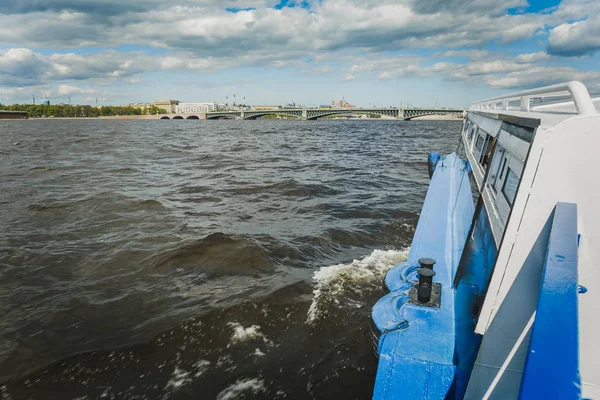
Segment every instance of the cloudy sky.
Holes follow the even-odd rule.
[[[120,104],[170,98],[185,101],[207,101],[244,100],[250,104],[280,104],[293,101],[308,105],[328,104],[331,100],[341,98],[360,106],[434,106],[463,107],[476,100],[521,89],[571,80],[581,80],[594,90],[600,89],[600,1],[594,0],[272,0],[0,0],[0,103],[28,102],[47,95],[53,103],[69,102],[84,104]]]

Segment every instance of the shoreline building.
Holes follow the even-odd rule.
[[[125,106],[125,107],[138,108],[142,110],[142,114],[144,114],[145,115],[150,113],[150,110],[151,104],[143,103],[130,103],[126,105]]]
[[[216,111],[218,110],[217,103],[213,102],[182,102],[175,106],[175,112],[184,114],[195,113],[203,113]]]
[[[181,103],[177,100],[158,100],[153,103],[153,105],[159,108],[166,109],[167,113],[172,114],[177,112],[176,107]]]
[[[348,103],[343,99],[341,100],[333,100],[331,103],[331,107],[334,108],[356,108],[356,106]]]

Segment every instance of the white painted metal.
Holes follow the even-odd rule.
[[[573,100],[572,104],[574,104],[577,113],[581,115],[592,114],[598,113],[587,89],[581,82],[575,81],[568,82],[519,92],[496,97],[490,99],[475,103],[471,107],[471,109],[492,110],[511,110],[510,105],[511,101],[518,100],[520,104],[519,111],[531,111],[531,100],[534,98],[542,98],[560,95],[569,93]],[[543,110],[543,106],[539,106],[540,110]]]
[[[471,113],[469,116],[470,120],[477,124],[477,126],[484,130],[488,133],[494,137],[499,133],[502,122],[500,120],[487,117]]]
[[[522,172],[520,184],[505,231],[495,268],[475,332],[484,335],[465,398],[478,399],[487,394],[492,398],[517,398],[529,339],[528,324],[536,308],[545,248],[535,245],[539,237],[541,243],[549,233],[548,219],[557,202],[572,202],[578,205],[578,225],[582,236],[579,255],[579,283],[589,290],[579,297],[580,361],[583,397],[600,399],[600,347],[595,344],[600,327],[600,268],[593,266],[600,258],[600,233],[597,228],[600,224],[600,186],[593,164],[600,147],[600,114],[586,112],[585,99],[577,99],[578,85],[571,85],[575,93],[574,98],[580,114],[548,119],[537,130]],[[486,205],[494,204],[498,195],[489,185],[479,182]],[[512,137],[513,145],[512,153],[517,161],[523,156],[523,146],[514,141],[524,142]],[[502,217],[503,213],[497,206],[488,208],[490,219]],[[531,116],[532,111],[507,111],[503,114]],[[509,148],[511,142],[502,140],[505,132],[501,132],[498,140]],[[535,90],[519,94],[523,96],[532,96],[541,91]],[[465,142],[468,157],[472,159],[475,155]],[[555,126],[549,124],[552,120],[559,121]],[[498,227],[491,224],[495,234]],[[489,392],[491,383],[496,386]],[[560,320],[556,327],[560,330]]]
[[[499,248],[511,207],[501,192],[506,178],[507,172],[501,169],[511,170],[520,176],[522,169],[530,144],[516,137],[501,129],[501,121],[495,119],[491,116],[479,115],[468,111],[465,125],[474,131],[471,136],[468,131],[463,130],[463,140],[466,154],[471,164],[474,177],[486,207],[493,234],[497,246]],[[475,147],[478,137],[483,145],[484,138],[488,133],[490,138],[497,137],[496,149],[490,165],[491,170],[485,183],[486,169],[480,162],[483,152]],[[483,131],[480,126],[490,127],[491,132]],[[498,154],[501,149],[503,154]]]

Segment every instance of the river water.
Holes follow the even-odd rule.
[[[34,120],[0,122],[0,399],[280,399],[370,398],[376,369],[368,332],[370,308],[382,294],[382,279],[389,268],[405,259],[428,185],[426,157],[429,151],[454,152],[461,123],[457,121],[297,121],[275,120],[239,121],[150,121]]]

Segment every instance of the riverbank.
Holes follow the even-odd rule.
[[[159,120],[163,117],[167,117],[172,120],[178,114],[168,114],[166,115],[135,115],[113,116],[85,117],[44,117],[28,118],[31,120]],[[448,121],[463,120],[462,116],[448,115],[429,115],[425,116],[417,117],[412,120],[431,120]],[[353,118],[335,117],[333,118],[326,118],[324,119],[339,120],[373,120],[377,121],[386,120],[398,120],[395,118],[389,117],[373,118],[369,117]],[[264,118],[269,120],[274,119],[294,120],[297,118]],[[184,120],[188,116],[183,116]]]
[[[30,120],[155,120],[159,119],[164,115],[125,115],[123,116],[110,116],[88,117],[40,117],[30,118]]]

